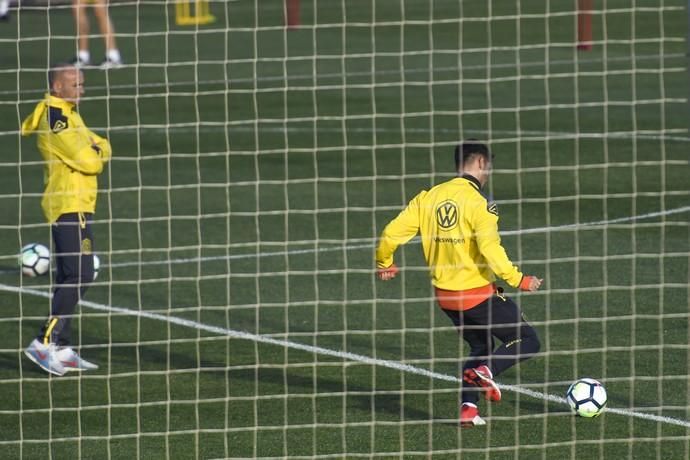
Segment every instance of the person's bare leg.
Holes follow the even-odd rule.
[[[73,0],[72,6],[72,10],[75,22],[76,28],[78,51],[77,56],[78,60],[77,64],[90,64],[89,41],[89,22],[87,14],[86,4],[84,0]]]
[[[103,36],[106,50],[106,61],[117,64],[121,63],[121,58],[116,43],[114,26],[109,16],[106,0],[96,0],[92,7],[97,20],[100,31]]]

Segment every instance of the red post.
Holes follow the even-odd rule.
[[[592,18],[593,0],[578,0],[578,20],[577,43],[577,48],[580,50],[588,51],[592,49]]]
[[[299,27],[300,23],[300,0],[285,0],[286,27],[290,28],[294,28]]]

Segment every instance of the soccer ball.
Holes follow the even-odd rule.
[[[21,253],[19,257],[19,262],[22,272],[25,276],[34,277],[45,274],[49,271],[50,265],[50,250],[45,246],[38,243],[32,243],[25,246],[21,249]]]
[[[574,382],[567,391],[566,398],[571,408],[576,415],[589,418],[598,416],[602,413],[607,402],[607,394],[605,389],[601,383],[596,380],[589,378],[581,378]]]
[[[94,274],[93,279],[94,281],[97,279],[99,271],[100,265],[100,261],[99,257],[95,254],[93,256],[93,260]]]

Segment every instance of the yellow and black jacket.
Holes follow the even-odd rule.
[[[45,162],[44,176],[45,188],[42,201],[42,206],[45,216],[49,223],[55,222],[62,214],[74,212],[89,213],[95,212],[97,192],[98,188],[97,175],[101,173],[104,165],[111,158],[111,147],[108,140],[97,135],[86,127],[74,104],[57,97],[48,94],[44,100],[38,103],[32,114],[23,121],[21,128],[22,135],[37,134],[37,145]]]
[[[523,275],[511,262],[502,246],[498,230],[498,212],[494,203],[488,203],[486,198],[481,194],[479,182],[472,176],[465,175],[440,184],[427,191],[423,191],[411,200],[406,208],[384,228],[376,253],[376,260],[378,268],[384,268],[393,264],[393,255],[398,246],[407,242],[420,232],[424,256],[429,267],[432,283],[438,290],[476,292],[492,286],[496,275],[505,280],[510,285],[516,288],[520,285]]]

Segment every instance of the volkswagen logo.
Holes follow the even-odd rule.
[[[446,200],[438,205],[436,212],[436,218],[438,226],[443,230],[450,230],[454,228],[457,224],[458,220],[458,213],[457,206],[455,202],[451,200]]]

